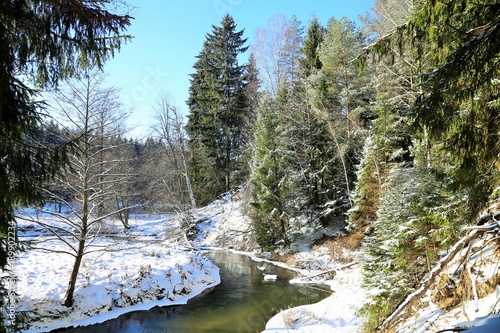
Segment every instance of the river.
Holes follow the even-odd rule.
[[[318,287],[289,284],[289,280],[296,276],[294,272],[268,263],[258,263],[252,260],[247,256],[224,251],[214,251],[207,255],[220,269],[221,283],[212,289],[192,299],[185,305],[157,308],[146,311],[131,312],[100,324],[83,327],[64,329],[56,332],[82,333],[184,333],[254,333],[264,330],[266,322],[280,310],[304,304],[315,303],[330,295],[330,291]],[[277,281],[265,281],[262,273],[277,275]],[[258,266],[265,267],[264,271],[259,270]]]

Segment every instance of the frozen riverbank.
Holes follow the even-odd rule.
[[[198,253],[166,241],[166,230],[176,229],[168,224],[174,223],[165,218],[156,220],[134,220],[132,230],[122,239],[120,234],[110,237],[99,237],[94,245],[105,246],[113,245],[113,250],[90,253],[84,257],[78,278],[74,298],[74,304],[70,309],[62,305],[74,259],[67,254],[57,253],[62,243],[54,241],[44,243],[44,248],[52,252],[32,250],[22,253],[13,270],[19,280],[16,288],[20,298],[18,311],[30,311],[32,320],[24,332],[45,332],[62,327],[85,325],[101,322],[118,316],[126,312],[149,309],[156,306],[184,304],[191,298],[220,283],[219,270],[215,265]],[[21,234],[22,238],[43,239],[43,234],[31,231]]]

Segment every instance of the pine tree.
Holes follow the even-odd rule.
[[[230,190],[233,185],[242,182],[241,175],[245,173],[246,166],[242,156],[245,146],[243,129],[249,111],[246,93],[245,66],[238,65],[238,55],[246,51],[245,43],[246,39],[242,39],[243,31],[236,31],[236,25],[231,16],[227,15],[222,19],[220,27],[212,26],[212,34],[207,34],[203,47],[194,66],[196,72],[191,75],[190,95],[188,101],[190,112],[187,125],[189,140],[191,174],[193,187],[198,201],[202,204],[212,199],[221,192]]]
[[[322,64],[322,68],[317,74],[311,75],[311,102],[317,110],[318,116],[326,122],[331,141],[336,150],[336,156],[341,167],[342,180],[337,178],[343,185],[343,189],[347,202],[343,209],[348,209],[352,204],[356,165],[358,164],[367,125],[366,119],[371,118],[368,106],[373,97],[372,85],[367,83],[368,75],[360,77],[352,62],[358,54],[364,44],[364,37],[354,23],[346,18],[340,20],[331,19],[319,50],[319,58]]]

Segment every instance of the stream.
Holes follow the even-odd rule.
[[[147,311],[140,311],[128,313],[103,323],[82,327],[57,330],[57,332],[86,333],[160,333],[253,333],[263,331],[267,321],[280,310],[300,305],[318,302],[331,294],[328,289],[314,286],[292,285],[288,281],[296,276],[295,272],[267,263],[259,263],[252,260],[247,256],[224,251],[213,251],[207,255],[220,269],[221,283],[210,290],[192,299],[185,305],[180,305],[161,308],[157,307]],[[277,281],[264,281],[263,273],[277,275]],[[264,271],[259,270],[258,266],[265,267]]]

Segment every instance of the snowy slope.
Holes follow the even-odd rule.
[[[278,314],[270,320],[264,332],[312,332],[316,333],[327,332],[359,332],[361,323],[358,312],[365,298],[361,283],[361,269],[358,264],[340,269],[345,266],[335,261],[330,250],[324,246],[312,248],[302,246],[301,251],[296,253],[288,260],[295,265],[290,265],[279,262],[273,262],[274,264],[292,269],[302,274],[303,278],[290,281],[292,283],[312,283],[329,285],[334,292],[331,296],[317,304],[307,305],[286,310]],[[269,254],[260,252],[251,233],[250,219],[244,213],[244,208],[240,199],[240,191],[225,194],[208,206],[194,211],[193,215],[197,221],[198,235],[193,241],[193,247],[204,247],[232,248],[243,251],[257,261],[269,261]],[[325,275],[331,276],[336,275],[332,278],[325,278],[317,274],[334,269],[334,273]],[[354,258],[356,253],[344,254]],[[306,278],[310,276],[317,276],[314,278]]]
[[[197,231],[197,237],[191,242],[194,246],[204,248],[202,247],[233,249],[240,251],[252,251],[258,248],[254,236],[250,218],[244,214],[244,204],[240,197],[244,194],[241,187],[224,194],[205,207],[193,210],[191,213],[191,218],[196,225]]]
[[[493,212],[497,222],[491,224],[492,232],[481,238],[474,241],[471,245],[471,249],[484,249],[480,251],[469,252],[468,248],[463,249],[460,254],[453,261],[448,264],[436,282],[443,278],[450,278],[458,281],[457,274],[461,272],[464,258],[469,258],[463,275],[469,278],[472,291],[470,296],[471,300],[466,301],[449,311],[442,311],[435,302],[436,294],[446,294],[448,289],[457,289],[456,286],[448,284],[443,287],[439,288],[439,283],[426,293],[422,303],[426,305],[400,326],[397,332],[402,333],[429,333],[454,327],[460,323],[480,319],[475,325],[487,324],[492,326],[492,321],[481,321],[480,318],[499,312],[500,290],[498,283],[500,279],[500,255],[495,241],[500,230],[500,212]],[[467,330],[467,332],[481,332],[479,328]],[[498,325],[496,330],[491,331],[500,331]]]
[[[312,248],[304,247],[286,261],[291,263],[289,268],[300,272],[305,276],[314,276],[326,271],[335,270],[335,276],[326,278],[319,276],[312,282],[330,285],[334,292],[330,297],[318,303],[285,310],[279,313],[268,322],[265,333],[291,332],[312,333],[331,332],[344,333],[362,332],[362,321],[359,312],[363,304],[367,301],[366,296],[367,292],[362,288],[362,270],[358,263],[341,270],[342,265],[334,260],[331,251],[323,246]],[[428,303],[418,313],[401,324],[397,332],[402,333],[431,333],[439,330],[451,328],[457,323],[481,317],[487,315],[497,303],[500,297],[500,287],[492,293],[476,301],[465,302],[461,307],[445,313],[434,304],[430,300],[435,289],[430,291],[424,301]],[[228,230],[246,230],[244,223],[248,223],[249,219],[243,215],[240,201],[234,200],[229,194],[222,197],[216,202],[196,212],[199,221],[200,233],[194,242],[196,246],[224,247],[224,241],[221,241],[221,234]],[[493,246],[481,257],[484,261],[482,266],[483,278],[497,274],[499,270],[500,260],[494,252]],[[246,253],[253,256],[255,260],[266,260],[266,254],[256,251]],[[450,264],[445,272],[453,272],[456,262],[461,260],[463,256],[458,256],[456,260]],[[351,257],[355,263],[356,253],[350,253],[345,249],[344,257]],[[235,242],[229,242],[228,248],[242,242],[241,237]],[[308,283],[306,279],[299,280],[290,283]],[[273,262],[278,265],[287,267],[287,265],[279,262]]]

